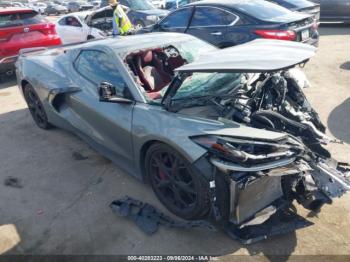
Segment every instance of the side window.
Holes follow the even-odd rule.
[[[67,25],[66,22],[66,18],[63,18],[59,20],[58,24],[63,26]]]
[[[82,27],[82,26],[78,19],[72,16],[68,17],[66,17],[66,24],[67,26]]]
[[[221,9],[208,7],[197,7],[191,23],[191,27],[200,26],[226,26],[231,24],[239,18],[235,15],[227,11]]]
[[[179,9],[179,10],[174,12],[167,17],[161,22],[160,26],[163,28],[186,28],[188,25],[190,17],[192,12],[192,8],[184,8],[183,9]]]
[[[87,79],[94,83],[98,86],[101,82],[105,81],[113,84],[116,88],[117,95],[123,97],[129,97],[127,88],[125,83],[121,76],[108,55],[104,52],[92,50],[86,50],[82,51],[77,59],[74,63],[76,70],[83,76]]]

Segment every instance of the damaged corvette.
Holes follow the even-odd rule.
[[[16,64],[18,84],[34,121],[40,128],[47,129],[53,126],[71,131],[87,142],[97,151],[131,174],[150,184],[156,195],[166,208],[179,217],[186,220],[207,220],[223,229],[231,236],[247,244],[313,224],[297,214],[293,204],[297,203],[310,211],[319,212],[324,204],[331,204],[333,198],[341,197],[350,187],[350,173],[346,163],[338,163],[324,146],[329,143],[342,143],[327,136],[325,127],[302,91],[310,84],[300,69],[315,53],[315,48],[299,43],[274,40],[258,40],[238,46],[220,50],[215,47],[189,35],[169,33],[130,36],[118,39],[107,39],[53,48],[23,49]]]

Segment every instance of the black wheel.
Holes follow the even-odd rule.
[[[88,35],[87,40],[91,40],[96,38],[95,37],[91,35]]]
[[[48,129],[52,127],[52,126],[48,121],[46,113],[42,104],[38,96],[33,88],[30,84],[26,84],[24,88],[24,97],[28,106],[28,108],[34,121],[37,125],[39,127],[43,129]]]
[[[189,162],[172,148],[164,144],[156,143],[151,146],[147,152],[145,162],[146,174],[157,197],[172,213],[184,219],[192,220],[201,218],[208,213],[210,207],[209,194],[209,188],[204,178],[194,171]]]

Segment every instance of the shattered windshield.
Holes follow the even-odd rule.
[[[181,100],[194,98],[208,96],[217,96],[228,95],[234,88],[240,84],[241,80],[241,74],[237,73],[194,73],[185,79],[175,95],[172,100]]]

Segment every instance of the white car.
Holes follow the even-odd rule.
[[[46,8],[47,8],[47,4],[40,2],[33,2],[29,4],[29,8],[30,7],[39,13],[42,14],[44,13]]]
[[[98,29],[90,27],[85,23],[85,19],[92,11],[85,11],[83,12],[77,12],[62,16],[56,23],[56,30],[61,39],[62,43],[65,44],[81,42],[93,39],[98,39],[105,38],[107,35],[102,31]]]
[[[161,9],[165,9],[166,4],[166,0],[151,0],[151,3],[156,7]]]

